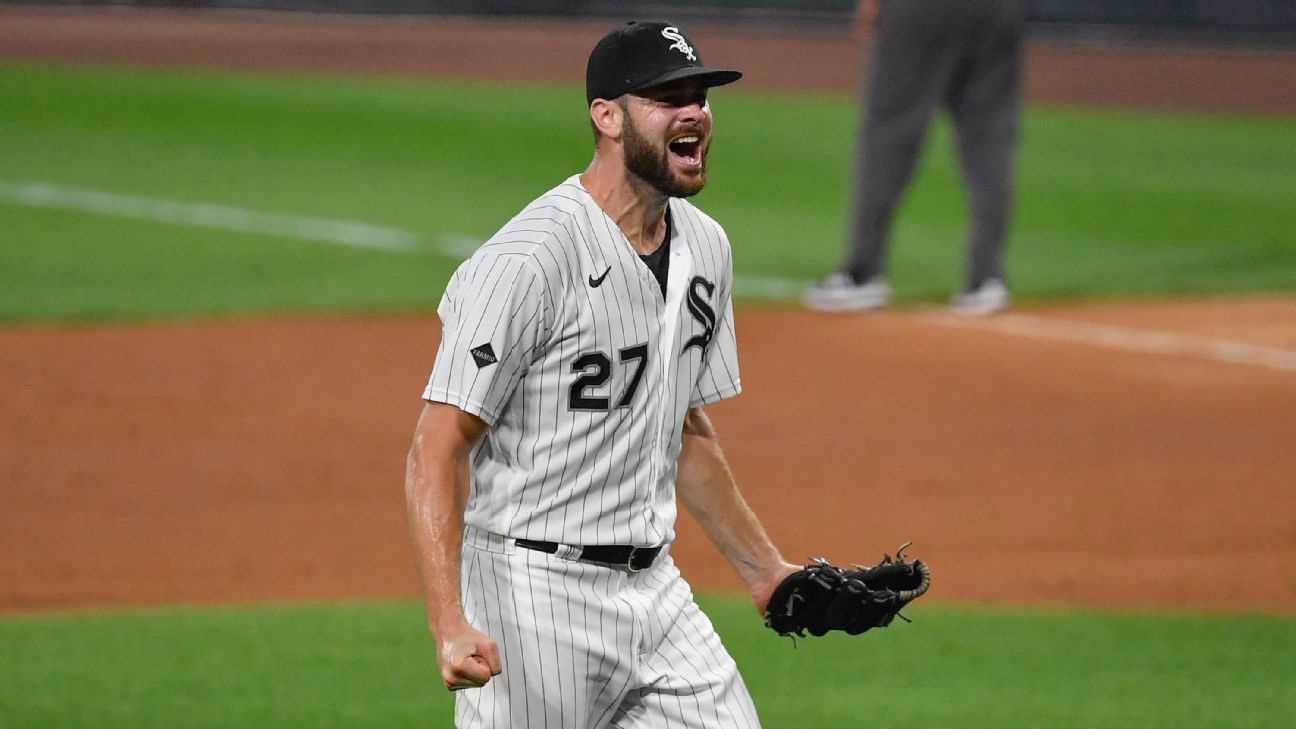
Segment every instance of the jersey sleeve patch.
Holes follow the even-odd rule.
[[[469,351],[479,370],[497,363],[498,359],[490,343],[488,342],[472,348]]]
[[[518,383],[538,351],[546,345],[548,326],[545,316],[545,282],[525,255],[480,251],[460,267],[447,289],[439,311],[442,321],[442,337],[424,399],[446,402],[482,418],[492,426],[506,410]]]

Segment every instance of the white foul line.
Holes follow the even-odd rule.
[[[806,289],[813,282],[775,277],[770,277],[742,274],[735,274],[735,295],[746,298],[781,301],[798,301]]]
[[[206,203],[191,203],[77,188],[42,182],[0,180],[0,202],[38,208],[55,208],[95,214],[141,219],[170,224],[211,228],[406,253],[421,246],[422,239],[411,231],[354,221],[264,212],[231,206]],[[1214,361],[1265,367],[1296,372],[1296,351],[1232,341],[1195,338],[1171,333],[1016,314],[982,318],[929,314],[928,319],[943,326],[986,329],[1009,335],[1060,341],[1073,341],[1128,351],[1195,357]],[[796,300],[808,282],[776,277],[737,275],[735,285],[737,295],[755,299]],[[470,255],[481,242],[469,236],[441,235],[431,249],[460,261]]]
[[[0,180],[0,201],[29,207],[62,209],[104,215],[148,220],[162,223],[228,230],[391,251],[410,251],[420,243],[419,237],[408,231],[353,221],[264,212],[231,206],[203,203],[190,203],[76,188],[41,182]]]
[[[1009,335],[1049,340],[1077,342],[1127,351],[1193,357],[1213,361],[1264,367],[1296,373],[1296,350],[1224,340],[1198,338],[1160,331],[1136,329],[1114,325],[1049,318],[1019,314],[1007,314],[988,317],[972,317],[943,314],[927,316],[928,320],[944,326],[969,329],[986,329]]]
[[[169,224],[219,229],[398,252],[409,252],[426,244],[419,236],[409,231],[354,221],[266,212],[226,205],[184,202],[71,187],[44,182],[0,180],[0,201],[27,207],[61,209],[93,214],[140,219]],[[781,300],[796,299],[808,283],[784,278],[740,275],[736,277],[736,293],[747,298]],[[443,233],[427,249],[458,261],[468,258],[483,241],[470,236]]]

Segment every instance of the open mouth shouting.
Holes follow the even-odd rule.
[[[668,148],[672,159],[679,165],[688,169],[700,169],[703,165],[703,144],[700,134],[694,133],[687,133],[672,138],[668,144]]]

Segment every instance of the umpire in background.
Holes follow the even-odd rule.
[[[875,32],[865,84],[854,176],[849,241],[842,268],[805,292],[806,307],[822,311],[864,311],[887,306],[891,293],[885,273],[886,248],[895,209],[909,183],[934,111],[939,105],[948,109],[953,122],[971,217],[965,281],[953,299],[955,312],[984,314],[1006,309],[1009,301],[1002,256],[1012,197],[1012,171],[1020,107],[1020,57],[1027,0],[860,0],[860,21],[875,20]]]

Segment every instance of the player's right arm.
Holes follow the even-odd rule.
[[[501,671],[498,647],[490,637],[472,628],[467,621],[462,607],[460,561],[465,506],[468,493],[468,461],[471,450],[486,432],[487,424],[478,417],[446,403],[427,402],[420,417],[408,457],[405,487],[409,525],[426,605],[430,629],[438,644],[438,662],[444,685],[451,690],[482,686]]]
[[[408,460],[406,486],[408,518],[431,629],[438,643],[438,660],[445,685],[452,690],[481,686],[502,669],[495,641],[468,625],[462,604],[460,559],[469,486],[470,452],[500,417],[531,360],[543,346],[552,310],[543,273],[525,243],[515,246],[505,243],[487,244],[459,267],[448,285],[437,311],[443,327],[434,367],[422,397],[427,402],[418,424]]]

